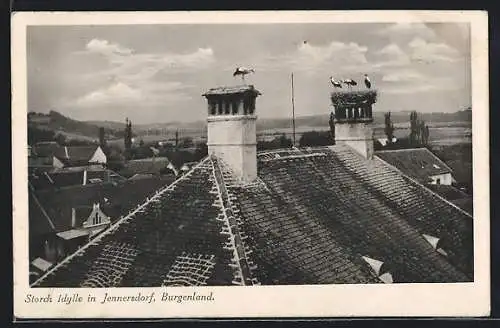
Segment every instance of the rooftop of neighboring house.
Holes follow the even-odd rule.
[[[77,208],[80,214],[91,209],[93,204],[99,204],[103,212],[115,221],[119,216],[124,215],[139,202],[143,201],[158,188],[171,183],[173,179],[155,177],[150,179],[145,179],[134,181],[125,180],[121,182],[96,184],[74,186],[63,188],[30,192],[30,210],[29,215],[30,237],[34,237],[53,232],[59,232],[67,230],[71,228],[72,208]]]
[[[63,146],[58,149],[54,155],[56,157],[64,163],[71,164],[69,163],[74,163],[75,165],[88,163],[91,159],[100,146],[98,145],[93,145],[89,146]]]
[[[473,213],[473,197],[453,186],[449,185],[440,185],[436,184],[434,185],[432,184],[427,186],[427,187],[443,197],[472,215]]]
[[[137,174],[151,174],[158,175],[163,173],[167,174],[166,170],[170,163],[169,159],[166,157],[152,157],[148,158],[134,160],[130,160],[125,163],[125,167],[121,170],[120,169],[120,174],[127,177],[131,177]]]
[[[58,188],[88,184],[111,182],[119,182],[127,179],[114,172],[107,169],[100,165],[90,165],[88,166],[76,167],[54,168],[40,172],[33,171],[29,177],[29,179],[33,187],[38,190]]]
[[[374,154],[384,161],[400,170],[402,172],[412,178],[416,179],[424,184],[429,182],[429,177],[449,173],[453,173],[453,170],[445,163],[430,151],[426,148],[413,148],[411,149],[390,150],[382,151],[378,151]]]
[[[125,188],[121,196],[130,200],[131,214],[118,221],[108,230],[67,258],[36,282],[33,286],[70,287],[169,286],[216,285],[365,283],[383,283],[389,273],[393,282],[456,282],[473,281],[473,244],[472,217],[380,159],[367,160],[345,144],[327,147],[275,150],[258,153],[258,180],[244,185],[220,158],[207,157],[186,174],[169,185],[160,187],[154,197],[143,202],[129,194],[138,188]],[[62,204],[70,202],[70,196],[52,197],[54,212]]]
[[[49,141],[45,142],[39,142],[35,144],[32,148],[32,154],[39,157],[48,157],[52,158],[55,154],[61,147],[57,142],[53,141]]]

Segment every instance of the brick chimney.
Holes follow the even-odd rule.
[[[376,102],[377,92],[374,90],[349,90],[345,91],[336,91],[332,92],[331,97],[332,104],[334,108],[335,122],[335,143],[348,145],[366,159],[372,159],[374,151],[373,140],[373,118],[372,105]]]
[[[215,155],[221,159],[232,168],[233,172],[244,182],[252,182],[257,176],[256,122],[255,107],[256,98],[262,93],[255,89],[253,85],[243,85],[241,86],[212,88],[203,95],[207,99],[208,105],[208,136],[207,141],[208,153]]]

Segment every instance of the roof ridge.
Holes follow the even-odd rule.
[[[250,267],[245,249],[245,245],[239,229],[238,221],[234,212],[232,206],[228,191],[225,184],[223,173],[216,157],[211,158],[213,166],[213,172],[218,193],[224,217],[230,233],[231,239],[231,243],[234,249],[234,256],[237,263],[243,286],[244,285],[251,284],[253,285],[254,281],[252,278]]]
[[[173,190],[178,183],[186,179],[191,175],[195,168],[202,166],[208,159],[208,155],[189,171],[174,181],[169,185],[163,187],[155,191],[152,197],[147,197],[145,202],[137,206],[134,210],[129,212],[126,216],[123,216],[117,221],[86,244],[73,253],[68,256],[43,275],[30,285],[30,287],[35,286],[40,283],[46,278],[64,265],[68,263],[75,257],[85,252],[86,249],[93,245],[97,244],[106,236],[113,233],[121,224],[133,218],[135,214],[143,210],[148,205],[164,194],[165,192]]]

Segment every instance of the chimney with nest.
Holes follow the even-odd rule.
[[[332,104],[334,108],[335,136],[335,144],[346,144],[352,148],[367,159],[372,159],[374,151],[373,138],[373,118],[372,105],[376,102],[377,94],[376,90],[355,90],[339,91],[335,90],[331,95]]]

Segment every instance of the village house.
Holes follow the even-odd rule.
[[[453,170],[445,163],[428,149],[426,148],[413,148],[411,149],[388,150],[382,151],[377,151],[376,156],[401,171],[408,176],[413,178],[424,184],[434,184],[451,185],[455,180],[452,174]]]
[[[31,287],[129,287],[164,286],[330,284],[469,282],[474,281],[472,216],[430,190],[417,179],[410,178],[400,170],[375,155],[373,143],[373,107],[377,91],[341,91],[330,94],[335,111],[336,144],[332,146],[282,149],[256,152],[256,99],[261,93],[251,85],[210,89],[204,95],[208,102],[208,156],[186,173],[169,185],[159,187],[153,197],[142,201],[137,200],[130,213],[117,221],[114,227],[103,232],[83,248],[68,256],[33,283]]]
[[[155,177],[154,179],[146,179],[139,181],[122,180],[103,183],[72,186],[55,189],[29,190],[29,219],[30,261],[32,265],[32,278],[34,279],[46,271],[48,264],[52,267],[56,263],[75,251],[108,227],[121,216],[126,214],[134,206],[136,201],[144,201],[149,195],[162,186],[172,183],[173,179]]]

